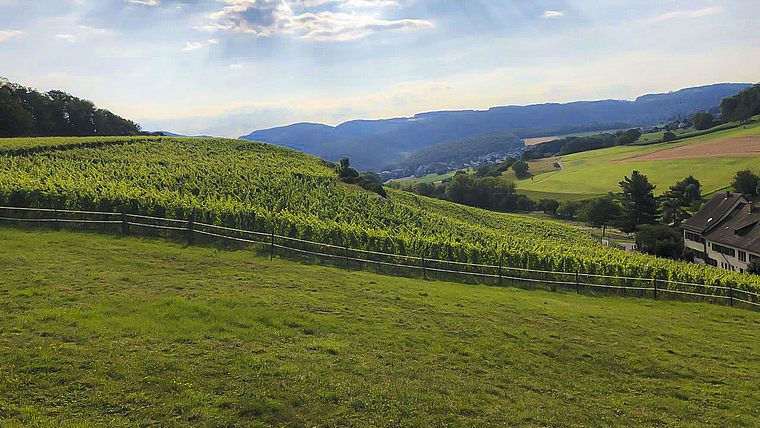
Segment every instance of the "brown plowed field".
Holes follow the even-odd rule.
[[[705,158],[730,157],[760,157],[760,136],[742,136],[716,141],[711,141],[691,144],[671,149],[668,149],[644,155],[623,159],[614,163],[629,162],[637,162],[665,160]]]
[[[546,142],[551,141],[558,139],[559,138],[555,136],[551,136],[549,137],[540,137],[524,139],[524,143],[526,146],[530,146]]]

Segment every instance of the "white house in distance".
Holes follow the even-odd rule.
[[[730,192],[717,192],[693,217],[681,224],[684,234],[685,247],[697,252],[696,261],[743,273],[750,262],[756,259],[760,259],[760,208],[756,208],[743,195]]]

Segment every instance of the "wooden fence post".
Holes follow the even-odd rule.
[[[653,278],[653,295],[655,300],[657,300],[657,279],[655,278]]]
[[[728,284],[729,290],[729,294],[730,306],[732,307],[734,306],[733,291],[733,284],[731,283]]]
[[[426,265],[424,256],[421,257],[422,261],[423,279],[423,280],[427,280],[426,273]]]
[[[275,230],[275,226],[274,222],[273,222],[271,234],[270,251],[270,261],[273,260],[274,254]]]
[[[60,230],[59,217],[58,209],[56,207],[54,210],[54,229],[56,230]]]
[[[345,262],[346,264],[346,269],[350,272],[349,258],[348,251],[348,244],[345,244],[344,249]]]
[[[130,229],[127,216],[126,210],[126,206],[122,206],[121,209],[122,231],[123,235],[127,236],[130,235]]]
[[[194,223],[194,212],[191,212],[188,217],[187,222],[187,239],[188,245],[194,245],[194,235],[193,231]]]
[[[503,277],[502,273],[503,259],[503,251],[500,256],[499,267],[499,285],[500,287],[503,286]]]
[[[576,288],[577,294],[580,294],[580,287],[579,276],[579,272],[580,271],[576,270],[576,276],[575,274],[576,282]]]

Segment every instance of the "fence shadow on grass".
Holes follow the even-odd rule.
[[[610,294],[644,298],[697,301],[755,309],[760,308],[760,294],[747,290],[723,286],[672,281],[653,278],[640,278],[539,270],[511,266],[478,264],[426,258],[414,255],[385,253],[351,248],[279,235],[273,231],[252,231],[195,222],[193,216],[183,220],[131,214],[122,209],[120,213],[21,207],[0,207],[0,221],[25,228],[41,226],[124,235],[135,235],[168,239],[193,245],[219,246],[232,250],[253,247],[259,255],[295,259],[304,263],[334,266],[350,270],[372,271],[379,274],[415,278],[497,286],[509,286],[527,289],[540,289],[597,295]]]

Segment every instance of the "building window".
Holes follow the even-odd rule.
[[[705,261],[708,265],[716,267],[718,266],[717,261],[718,260],[713,259],[708,257]]]
[[[736,257],[736,252],[734,249],[722,246],[723,245],[715,244],[713,242],[712,246],[713,250],[724,255],[732,257]]]
[[[705,242],[704,238],[697,234],[686,231],[685,233],[685,237],[687,240],[704,244]]]
[[[740,261],[745,262],[747,261],[747,253],[743,251],[739,251],[738,253],[738,257]]]

